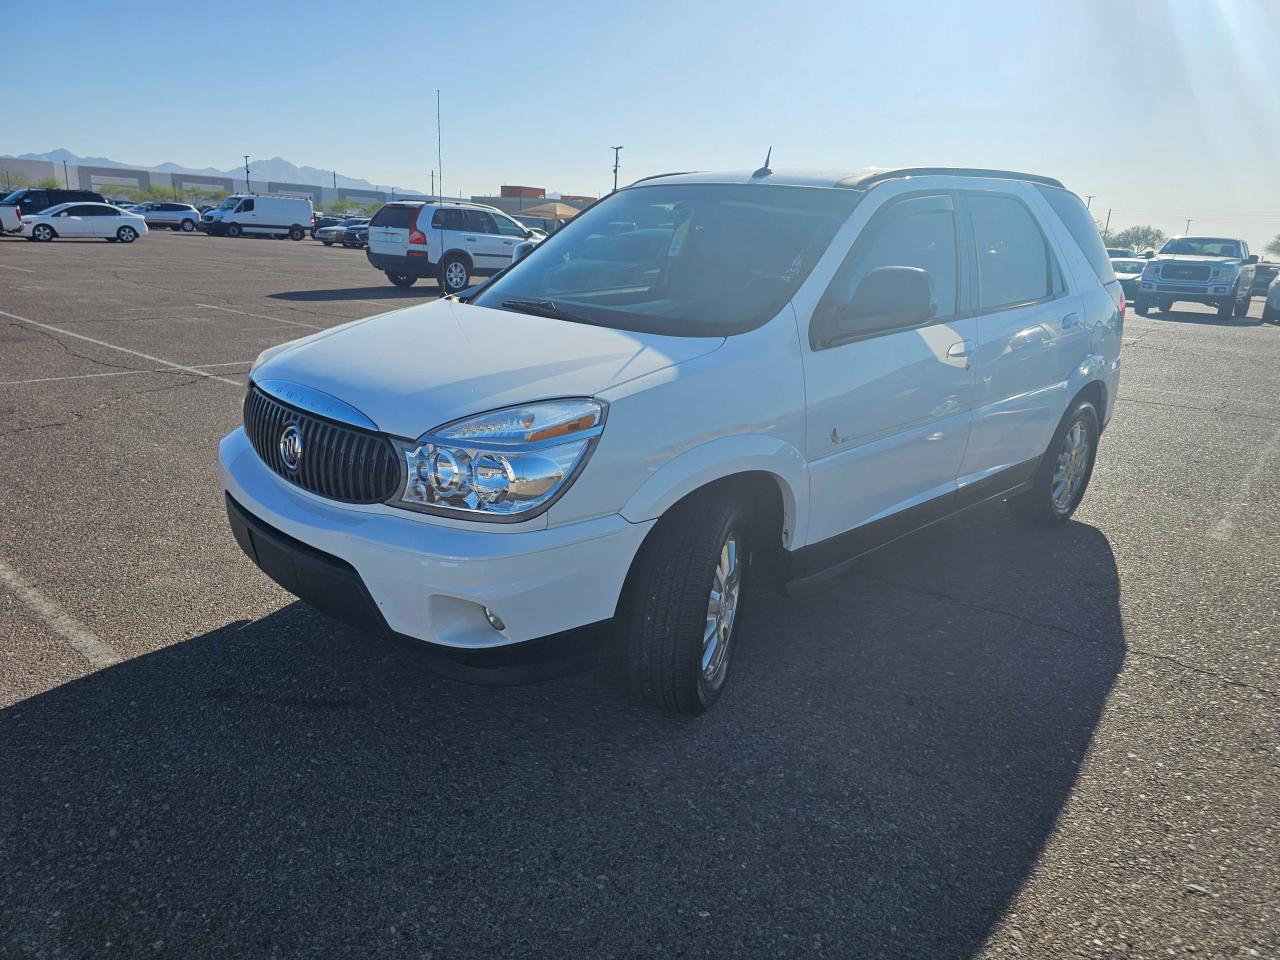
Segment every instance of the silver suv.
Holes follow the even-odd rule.
[[[1250,254],[1246,242],[1238,239],[1207,237],[1176,237],[1166,242],[1159,252],[1145,266],[1135,298],[1135,312],[1146,317],[1153,304],[1159,311],[1169,311],[1177,301],[1194,302],[1217,306],[1219,317],[1246,316],[1250,305],[1250,292],[1258,256]]]
[[[195,207],[189,204],[167,201],[147,201],[133,206],[130,211],[143,216],[148,226],[154,228],[167,227],[176,231],[191,232],[195,231],[202,215]]]
[[[393,285],[411,287],[419,278],[436,277],[443,293],[455,294],[469,287],[473,275],[492,275],[512,264],[518,246],[526,241],[540,242],[542,237],[496,208],[475,203],[445,201],[441,202],[395,202],[383,206],[369,222],[367,256],[370,263],[385,273]]]

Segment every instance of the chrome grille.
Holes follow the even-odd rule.
[[[244,424],[246,432],[257,454],[271,470],[297,486],[326,498],[349,503],[374,503],[384,501],[397,490],[401,480],[401,464],[394,447],[385,436],[315,416],[270,397],[255,385],[247,393],[244,404]],[[301,454],[296,470],[286,467],[280,448],[281,436],[291,424],[301,434]]]
[[[1168,262],[1161,266],[1161,279],[1176,281],[1195,281],[1200,282],[1208,280],[1210,275],[1210,267],[1203,264]]]

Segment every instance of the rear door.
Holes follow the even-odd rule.
[[[1087,354],[1089,339],[1074,279],[1065,272],[1050,236],[1031,207],[1035,197],[1021,184],[1005,182],[991,188],[961,191],[966,237],[973,246],[973,280],[976,291],[976,396],[970,440],[959,476],[960,489],[1008,470],[1029,469],[1044,450],[1065,409],[1071,373]]]
[[[384,206],[376,212],[369,225],[368,246],[371,253],[401,257],[407,256],[409,252],[410,233],[415,227],[416,218],[420,208],[390,204]]]
[[[502,240],[493,217],[488,211],[472,209],[462,209],[465,227],[463,237],[464,247],[471,257],[476,270],[498,270],[509,264],[511,258],[509,252],[504,258]]]

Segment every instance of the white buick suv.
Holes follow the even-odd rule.
[[[252,369],[242,425],[221,443],[221,474],[231,526],[244,551],[285,589],[372,634],[415,641],[445,673],[486,683],[545,677],[598,661],[653,705],[689,715],[702,712],[722,694],[735,660],[735,641],[754,593],[827,576],[870,550],[955,512],[998,497],[1029,521],[1058,525],[1073,515],[1088,485],[1101,432],[1116,404],[1125,303],[1097,230],[1081,201],[1054,179],[1001,171],[937,168],[870,170],[850,176],[791,176],[763,168],[749,174],[680,174],[645,179],[602,200],[491,280],[466,294],[362,320],[266,350]]]

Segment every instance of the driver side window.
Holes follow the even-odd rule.
[[[831,345],[832,333],[845,340],[921,325],[920,311],[908,311],[897,324],[891,321],[893,302],[885,303],[884,296],[896,287],[890,274],[912,272],[920,288],[927,281],[930,305],[929,323],[958,313],[958,249],[955,204],[951,194],[927,194],[891,201],[874,215],[835,274],[814,313],[811,334],[812,346]],[[869,304],[875,304],[874,312],[869,312]]]
[[[254,210],[254,204],[255,202],[253,198],[247,198],[242,200],[238,207],[236,212],[241,213],[250,212]]]
[[[505,217],[499,216],[494,216],[497,226],[498,231],[501,235],[517,237],[523,239],[526,235],[526,230],[514,221]]]

